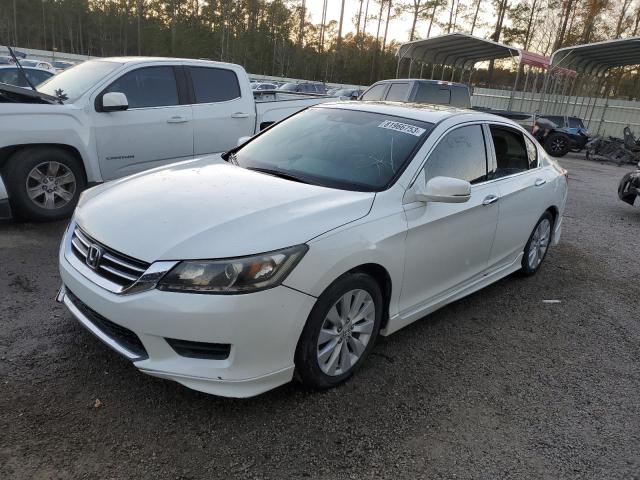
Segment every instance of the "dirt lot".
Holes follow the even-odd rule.
[[[293,478],[397,478],[640,479],[640,207],[631,207],[616,199],[617,182],[627,169],[567,158],[562,164],[570,170],[570,196],[561,246],[552,249],[541,271],[534,278],[511,277],[442,310],[381,341],[361,372],[344,387],[323,393],[306,392],[295,383],[250,400],[223,399],[191,391],[175,383],[147,377],[91,336],[52,300],[59,285],[56,252],[64,225],[0,224],[0,479]],[[542,303],[548,299],[561,300],[554,304]]]

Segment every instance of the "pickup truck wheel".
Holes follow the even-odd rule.
[[[78,201],[79,195],[86,186],[83,172],[79,162],[73,155],[63,149],[54,147],[34,147],[21,150],[13,154],[6,165],[5,172],[12,207],[18,218],[33,221],[52,221],[62,219],[71,215]]]
[[[544,146],[545,150],[553,157],[561,157],[566,155],[570,150],[570,140],[568,136],[564,133],[556,132],[549,135],[545,141]]]

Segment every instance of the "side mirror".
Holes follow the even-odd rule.
[[[237,146],[240,146],[245,143],[253,137],[250,136],[242,136],[244,137],[240,137],[237,142]]]
[[[419,186],[415,194],[416,201],[427,202],[456,203],[463,203],[469,200],[471,195],[471,184],[466,181],[449,177],[443,177],[439,176],[433,178],[427,182],[425,186]]]
[[[120,92],[107,92],[102,97],[102,111],[106,112],[123,111],[128,109],[128,102],[127,98],[125,94]]]

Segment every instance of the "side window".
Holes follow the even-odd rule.
[[[129,105],[129,108],[140,108],[166,106],[171,106],[179,104],[178,92],[173,67],[167,66],[159,66],[157,67],[147,67],[129,72],[122,76],[108,87],[104,92],[120,92],[126,94]]]
[[[195,99],[196,103],[212,103],[232,100],[241,96],[239,83],[236,74],[232,70],[216,68],[202,67],[190,67],[191,76],[195,93]]]
[[[409,83],[393,83],[390,88],[387,94],[386,100],[393,101],[404,101],[406,98],[409,86]]]
[[[528,170],[529,166],[529,157],[523,134],[514,130],[494,125],[490,125],[490,129],[495,151],[497,168],[493,178],[498,178],[522,172]]]
[[[418,103],[438,104],[445,105],[449,104],[451,101],[451,89],[447,86],[443,86],[433,83],[422,82],[418,84],[418,88],[415,95],[414,101]]]
[[[537,149],[535,144],[529,138],[525,136],[524,138],[526,147],[529,165],[529,169],[536,168],[538,166]]]
[[[381,84],[375,85],[365,92],[361,100],[370,101],[376,101],[381,100],[387,85],[388,84]]]
[[[468,181],[473,184],[487,180],[487,162],[485,144],[481,125],[471,125],[458,128],[447,134],[437,145],[428,158],[425,169],[425,181],[438,176],[452,177]]]

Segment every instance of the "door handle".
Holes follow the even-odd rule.
[[[238,112],[231,114],[231,118],[247,118],[251,115],[248,113]]]
[[[171,116],[167,121],[167,123],[184,123],[189,121],[188,118],[187,118],[183,116]]]
[[[540,178],[539,178],[535,181],[535,185],[536,187],[544,185],[546,183],[546,179]]]
[[[495,195],[489,195],[485,197],[482,203],[485,206],[490,205],[498,201],[499,199],[499,197]]]

